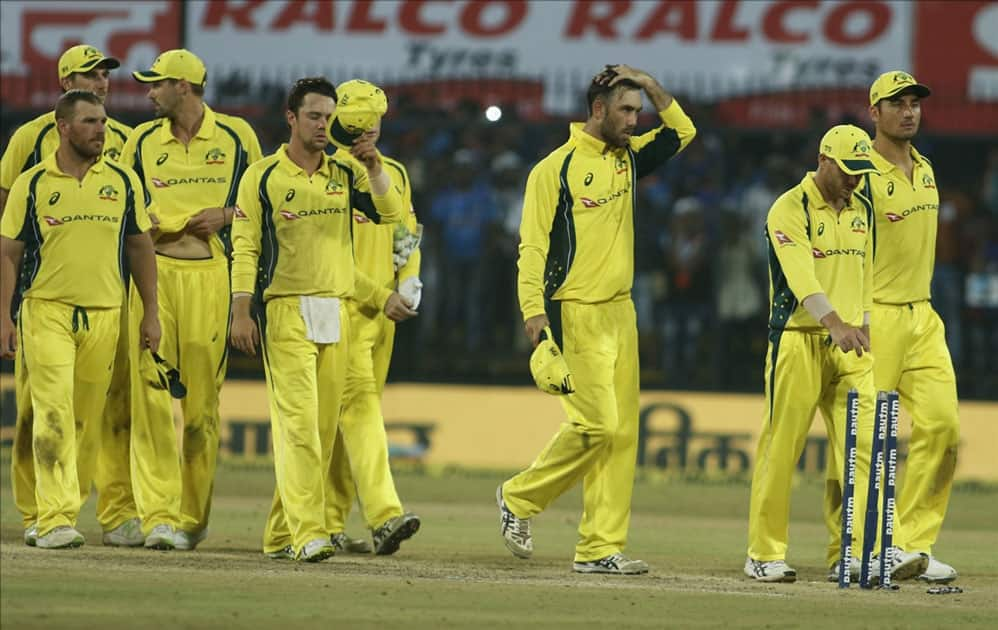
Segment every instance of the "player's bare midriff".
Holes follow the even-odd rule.
[[[155,249],[157,253],[179,259],[199,259],[212,258],[211,249],[208,242],[192,234],[184,232],[162,234],[155,240]]]

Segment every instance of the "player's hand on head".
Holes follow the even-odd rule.
[[[623,80],[630,80],[637,84],[643,88],[652,80],[651,76],[645,72],[624,64],[610,64],[597,77],[599,83],[604,83],[612,86]]]
[[[0,358],[5,359],[14,359],[17,345],[17,333],[16,326],[10,317],[3,317],[0,321]]]
[[[531,341],[532,347],[536,347],[540,341],[539,337],[544,328],[550,326],[550,322],[545,314],[534,316],[526,320],[524,324],[527,337]]]

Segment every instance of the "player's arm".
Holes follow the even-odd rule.
[[[544,275],[550,244],[550,233],[559,196],[558,173],[553,169],[549,160],[544,160],[532,169],[526,184],[520,230],[521,241],[519,246],[517,291],[526,333],[535,347],[538,343],[541,330],[549,324],[544,305],[545,292]]]
[[[13,358],[17,340],[16,330],[12,317],[12,305],[18,274],[20,270],[28,229],[26,225],[27,188],[25,178],[19,177],[14,182],[10,198],[10,206],[0,220],[0,310],[0,358]]]
[[[367,275],[354,266],[354,290],[353,299],[359,303],[383,311],[393,321],[400,322],[415,316],[419,314],[412,308],[412,301],[391,290],[377,284]]]
[[[252,317],[252,300],[256,283],[257,267],[261,251],[263,209],[259,195],[267,192],[259,190],[259,169],[251,169],[244,174],[239,186],[231,233],[233,252],[231,271],[232,302],[231,307],[230,341],[232,346],[251,356],[255,356],[259,338],[259,331]]]
[[[139,332],[140,347],[156,352],[161,338],[161,328],[158,316],[157,289],[157,275],[155,253],[150,232],[152,225],[141,189],[141,183],[134,171],[128,168],[127,173],[132,186],[130,197],[126,202],[126,208],[124,217],[125,247],[131,275],[143,304],[143,316]]]
[[[869,342],[870,339],[870,321],[873,305],[873,297],[876,231],[876,220],[875,209],[871,201],[872,197],[864,197],[865,201],[869,203],[867,210],[867,222],[868,226],[864,262],[863,299],[863,319],[862,330]],[[865,191],[869,193],[869,183]],[[866,173],[867,183],[870,175]]]
[[[829,331],[832,342],[846,352],[854,350],[861,356],[863,350],[869,350],[868,342],[859,329],[843,322],[828,298],[816,275],[812,250],[813,246],[807,232],[807,220],[801,201],[785,194],[774,205],[767,218],[767,235],[793,294],[799,297],[801,304],[814,319]]]
[[[646,176],[663,163],[684,149],[695,136],[696,130],[692,121],[681,108],[676,100],[649,74],[626,65],[609,66],[596,80],[604,80],[612,86],[622,80],[628,79],[639,85],[648,97],[662,121],[662,125],[630,140],[631,149],[635,152],[635,162],[636,176],[640,178]]]
[[[351,192],[351,205],[362,212],[375,223],[397,223],[402,220],[403,214],[408,208],[403,208],[402,195],[391,184],[391,179],[373,142],[373,136],[363,134],[352,146],[350,153],[355,159],[338,162],[346,165],[354,171],[354,188]]]

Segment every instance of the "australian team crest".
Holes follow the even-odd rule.
[[[119,192],[111,185],[106,185],[101,187],[99,191],[99,199],[107,201],[117,201]]]
[[[866,222],[862,218],[857,216],[858,217],[854,217],[851,223],[851,228],[852,232],[862,234],[866,232]]]
[[[334,180],[330,180],[327,184],[325,188],[325,195],[339,195],[344,193],[343,185],[339,183]]]
[[[209,165],[220,164],[224,164],[225,162],[226,154],[216,147],[206,153],[205,159],[205,163]]]

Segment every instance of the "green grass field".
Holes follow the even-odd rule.
[[[224,464],[218,471],[210,537],[195,553],[102,548],[92,500],[83,509],[80,525],[90,544],[75,551],[44,551],[23,546],[20,518],[11,500],[8,456],[2,457],[2,535],[0,539],[0,626],[6,630],[25,628],[301,628],[606,627],[849,628],[998,627],[998,489],[963,486],[954,493],[947,525],[935,553],[958,568],[964,594],[928,596],[925,585],[906,581],[899,592],[843,591],[824,581],[824,528],[820,521],[820,483],[803,479],[795,492],[790,560],[800,573],[796,584],[760,585],[742,577],[749,484],[641,478],[636,485],[628,553],[652,564],[650,575],[621,578],[582,576],[570,572],[580,500],[578,489],[567,495],[534,522],[535,558],[518,561],[506,551],[499,536],[493,490],[504,476],[491,473],[399,471],[396,478],[405,505],[423,518],[422,530],[393,557],[339,556],[317,566],[267,560],[258,549],[273,486],[273,471],[262,465]],[[363,530],[358,519],[349,528],[356,535]]]

